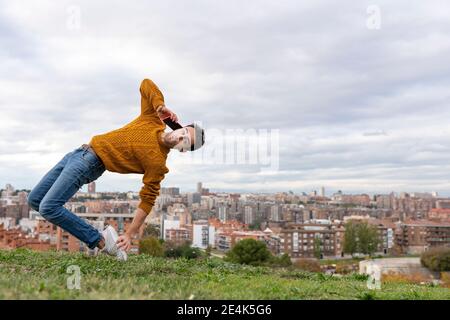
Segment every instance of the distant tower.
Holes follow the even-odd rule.
[[[96,186],[95,182],[92,182],[88,184],[88,193],[95,193],[96,191]]]
[[[218,208],[219,218],[221,222],[226,222],[228,219],[228,215],[229,211],[227,206],[225,205],[220,205]]]
[[[4,189],[1,195],[2,198],[10,198],[13,194],[15,190],[13,186],[10,184],[6,184],[5,189],[5,191]]]
[[[202,193],[202,182],[198,182],[197,185],[197,193],[203,194]]]
[[[188,206],[192,206],[192,204],[197,203],[201,203],[201,194],[196,192],[194,193],[189,193],[187,196]]]
[[[325,188],[323,185],[321,188],[321,195],[320,193],[321,197],[325,197]]]
[[[249,225],[254,223],[255,217],[254,211],[252,207],[247,205],[246,205],[244,210],[244,223]]]

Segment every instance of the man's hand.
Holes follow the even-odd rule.
[[[130,250],[131,246],[131,238],[128,234],[124,234],[120,236],[119,236],[116,243],[117,243],[118,248],[127,252]]]
[[[126,232],[117,239],[117,246],[121,249],[126,251],[130,250],[131,246],[131,238],[135,236],[144,222],[146,217],[147,217],[147,213],[142,209],[138,208],[131,224]]]
[[[157,113],[162,122],[164,118],[170,118],[172,121],[177,122],[178,122],[178,118],[176,114],[174,113],[164,105],[162,105],[157,108]]]

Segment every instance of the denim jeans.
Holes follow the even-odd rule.
[[[84,220],[65,208],[64,205],[82,186],[95,180],[103,174],[105,170],[104,164],[92,150],[86,145],[84,145],[68,153],[50,170],[32,190],[28,196],[28,202],[31,208],[37,211],[47,220],[60,227],[88,245],[91,249],[95,248],[101,238],[100,232]]]

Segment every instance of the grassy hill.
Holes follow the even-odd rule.
[[[108,256],[88,257],[83,255],[59,252],[35,252],[27,250],[18,250],[8,251],[0,250],[0,299],[187,299],[372,299],[450,299],[450,289],[427,285],[418,285],[395,283],[384,283],[381,290],[373,291],[367,289],[365,277],[358,275],[351,275],[340,278],[294,270],[244,266],[227,263],[218,258],[194,260],[155,258],[143,255],[131,255],[126,263],[119,262]],[[81,271],[81,290],[67,288],[67,278],[71,276],[66,270],[71,265],[78,265]]]

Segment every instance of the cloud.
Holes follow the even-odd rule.
[[[300,3],[296,1],[230,1],[221,4],[198,0],[188,2],[173,1],[135,1],[131,6],[118,1],[61,1],[57,3],[49,1],[1,1],[0,26],[0,184],[10,182],[21,188],[30,188],[63,156],[95,135],[118,128],[135,118],[139,111],[139,83],[145,76],[154,79],[165,93],[166,104],[176,111],[183,123],[201,121],[207,130],[244,129],[279,130],[279,172],[263,174],[259,164],[193,164],[172,151],[168,164],[170,171],[163,185],[177,185],[186,190],[194,190],[197,180],[212,189],[286,191],[307,191],[325,185],[328,189],[358,192],[423,191],[435,190],[450,195],[448,170],[450,142],[446,121],[450,115],[449,98],[450,66],[446,62],[450,53],[448,11],[450,7],[446,1],[437,1],[433,4],[416,1],[377,1],[381,12],[381,29],[369,30],[366,25],[368,1],[354,1]],[[138,190],[141,185],[141,176],[106,173],[97,183],[100,190]]]

